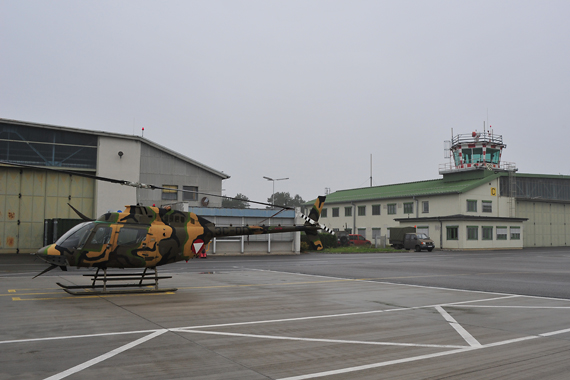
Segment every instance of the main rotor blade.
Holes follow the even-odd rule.
[[[187,193],[198,194],[221,198],[244,201],[243,199],[214,194],[191,190],[167,188],[150,184],[146,184],[138,182],[134,182],[125,180],[121,180],[105,177],[98,176],[91,174],[62,169],[57,169],[49,167],[45,167],[11,162],[0,160],[0,164],[10,165],[16,167],[31,168],[39,170],[45,170],[88,178],[128,186],[145,189],[156,190],[167,190]],[[267,206],[275,207],[287,210],[294,210],[294,208],[262,202],[248,200],[245,202]]]
[[[67,203],[76,213],[82,220],[87,221],[92,221],[95,219],[92,219],[86,216],[69,203]]]

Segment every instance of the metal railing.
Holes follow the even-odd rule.
[[[503,145],[502,135],[496,135],[489,132],[486,133],[482,132],[474,132],[470,134],[458,134],[452,138],[452,146],[459,145],[457,144],[472,143],[483,142],[495,144]]]
[[[501,162],[498,164],[494,164],[485,162],[469,164],[465,164],[457,166],[452,162],[439,165],[439,174],[446,173],[457,171],[461,171],[477,169],[481,169],[501,171],[517,171],[516,164],[511,162]]]

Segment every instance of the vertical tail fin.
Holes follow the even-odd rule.
[[[314,222],[318,222],[318,221],[320,217],[325,200],[326,200],[326,196],[318,196],[310,212],[309,213],[309,218],[311,218]]]

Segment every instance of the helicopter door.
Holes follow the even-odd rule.
[[[113,234],[113,227],[109,225],[96,225],[86,242],[83,248],[83,250],[89,251],[86,254],[85,262],[92,264],[108,260],[112,245],[112,240],[116,234]]]

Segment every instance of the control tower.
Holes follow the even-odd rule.
[[[447,174],[470,171],[481,170],[488,170],[496,172],[500,171],[513,172],[517,171],[515,164],[501,161],[502,151],[507,146],[503,142],[502,135],[497,135],[490,131],[479,132],[475,131],[470,134],[460,134],[453,136],[451,141],[446,141],[445,153],[450,162],[439,166],[439,174]]]

